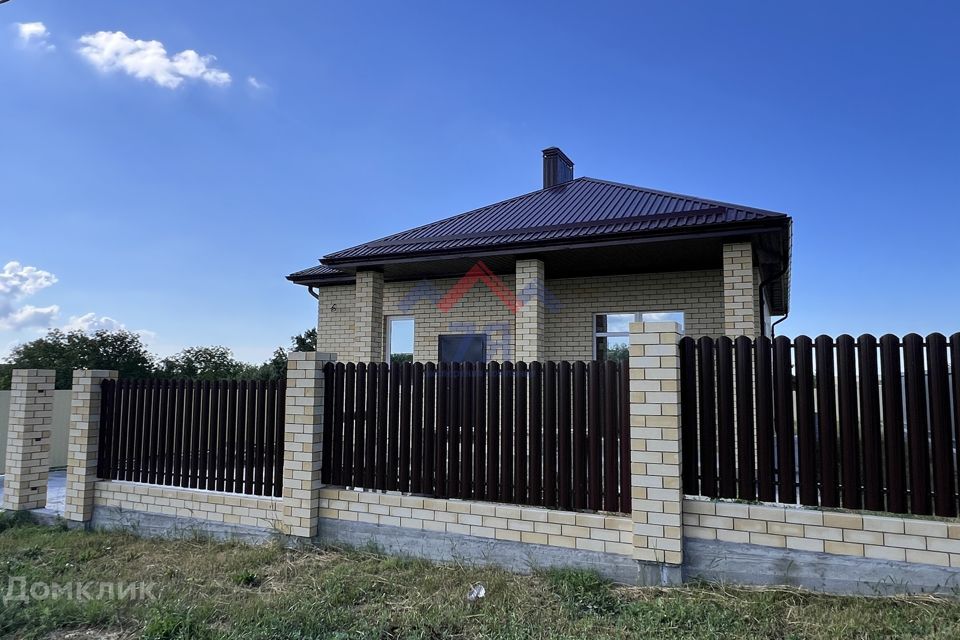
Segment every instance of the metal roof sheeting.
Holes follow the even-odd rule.
[[[583,177],[546,189],[534,192],[327,255],[323,261],[339,262],[357,259],[446,250],[466,249],[564,239],[581,239],[605,235],[757,220],[770,217],[786,217],[780,213]]]
[[[513,244],[548,243],[565,240],[585,242],[613,235],[685,229],[702,226],[788,218],[786,214],[706,199],[649,189],[585,177],[581,177],[550,188],[526,194],[327,255],[320,265],[292,274],[290,278],[300,279],[307,276],[334,277],[342,272],[330,265],[345,264],[415,256],[422,253],[481,250],[494,247],[508,247]]]

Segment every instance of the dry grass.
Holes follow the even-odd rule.
[[[16,576],[31,582],[110,581],[147,581],[155,584],[156,601],[88,600],[36,600],[25,603],[0,603],[0,637],[22,638],[275,639],[312,638],[666,638],[955,638],[960,637],[960,603],[940,598],[863,598],[822,596],[790,589],[738,589],[716,586],[651,589],[614,587],[590,573],[565,571],[519,576],[503,571],[383,557],[371,551],[333,550],[290,551],[276,546],[253,547],[204,541],[155,541],[117,533],[85,533],[17,524],[0,531],[0,587]],[[488,596],[476,605],[465,601],[470,586],[483,582]]]

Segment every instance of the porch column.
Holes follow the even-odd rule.
[[[310,538],[318,534],[319,502],[319,491],[322,487],[321,478],[322,441],[324,401],[324,382],[323,367],[327,362],[336,360],[337,354],[317,352],[292,352],[288,361],[285,407],[284,476],[282,518],[282,531],[291,536]]]
[[[55,378],[55,371],[43,369],[15,369],[12,373],[11,396],[8,427],[3,505],[4,509],[13,511],[37,509],[46,507],[50,448]]]
[[[97,470],[101,407],[101,382],[105,380],[116,380],[119,372],[112,370],[74,370],[73,378],[68,439],[66,501],[64,515],[67,520],[82,522],[90,521],[93,514],[95,485],[97,480]]]
[[[515,321],[515,351],[517,360],[529,362],[545,360],[545,319],[544,298],[545,286],[544,265],[542,261],[537,259],[517,260],[515,285],[517,306]]]
[[[384,360],[383,347],[383,273],[375,271],[358,271],[356,275],[356,294],[355,353],[356,362],[380,362]]]
[[[682,506],[679,407],[679,324],[672,322],[650,323],[630,323],[630,344],[629,348],[632,515],[634,526],[634,558],[640,562],[640,584],[655,585],[676,584],[682,582],[681,567],[683,560],[682,533]]]
[[[732,337],[743,335],[754,337],[759,336],[758,283],[755,279],[752,243],[748,242],[723,244],[723,291],[724,313],[724,335]]]

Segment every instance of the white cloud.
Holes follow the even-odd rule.
[[[59,312],[59,308],[56,304],[46,307],[36,307],[32,305],[26,305],[12,311],[0,318],[0,329],[7,330],[18,330],[30,327],[45,327],[49,326]]]
[[[248,85],[254,89],[259,90],[263,90],[268,88],[268,85],[260,81],[254,76],[248,76],[247,81]]]
[[[31,22],[27,23],[15,23],[20,41],[25,46],[34,46],[46,50],[53,51],[56,47],[48,42],[48,38],[50,34],[43,22]]]
[[[125,324],[117,320],[107,316],[99,316],[93,312],[89,312],[78,316],[70,316],[69,321],[60,328],[65,332],[76,331],[81,331],[85,333],[92,333],[103,330],[108,331],[113,331],[128,330]],[[157,335],[156,332],[145,329],[140,329],[131,331],[143,339],[145,343],[149,343],[156,339]]]
[[[98,316],[93,311],[79,316],[71,316],[69,320],[62,328],[65,331],[73,331],[94,332],[100,330],[114,331],[124,329],[124,325],[115,319],[105,316]]]
[[[59,306],[36,307],[32,305],[16,306],[19,301],[55,284],[58,280],[54,274],[31,266],[24,266],[14,260],[6,264],[0,272],[0,330],[16,330],[28,327],[49,326],[59,311]]]
[[[9,261],[0,272],[0,300],[6,297],[12,298],[21,298],[35,293],[54,284],[58,281],[54,274],[31,266],[22,266],[18,261]]]
[[[120,71],[140,79],[150,80],[162,87],[175,89],[188,79],[196,79],[215,86],[225,86],[231,83],[230,74],[211,65],[217,59],[213,56],[202,56],[192,50],[185,50],[169,57],[162,42],[154,40],[148,41],[131,39],[121,31],[102,31],[82,36],[79,40],[81,46],[79,52],[98,69],[105,72]]]

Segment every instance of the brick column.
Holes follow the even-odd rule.
[[[681,582],[682,548],[682,505],[679,412],[679,325],[673,322],[647,323],[638,322],[630,324],[630,394],[632,501],[632,516],[634,523],[634,557],[640,563],[640,582],[646,584],[675,584]]]
[[[97,465],[99,445],[99,434],[101,406],[101,389],[100,385],[103,380],[116,380],[119,372],[111,370],[74,370],[73,376],[67,458],[67,478],[65,511],[64,516],[69,521],[86,522],[92,519],[94,504],[94,489],[97,479]]]
[[[515,285],[518,305],[515,321],[515,347],[516,359],[529,362],[542,361],[545,357],[545,317],[544,300],[545,284],[544,265],[542,261],[537,259],[517,260]]]
[[[55,381],[55,370],[15,369],[12,373],[11,397],[8,428],[3,507],[12,511],[37,509],[46,507],[53,404],[53,393]]]
[[[322,449],[322,428],[324,393],[323,367],[326,362],[336,360],[336,354],[316,352],[294,352],[289,355],[287,376],[285,420],[283,511],[283,529],[288,535],[309,538],[316,536],[318,531],[320,477]]]
[[[733,337],[744,335],[756,338],[759,334],[760,313],[757,308],[758,302],[758,283],[755,279],[752,246],[750,242],[723,244],[723,290],[724,312],[724,334]]]
[[[384,323],[383,308],[383,274],[375,271],[358,271],[356,275],[356,312],[355,335],[355,354],[358,362],[380,362],[384,360],[383,347],[383,327]]]

